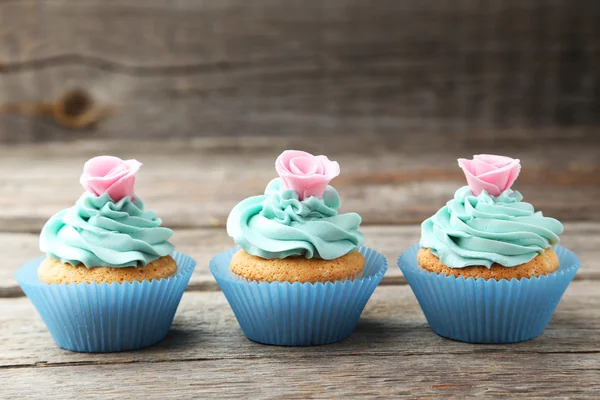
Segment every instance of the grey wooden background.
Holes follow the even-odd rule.
[[[446,398],[597,398],[600,388],[600,125],[600,0],[176,0],[0,0],[0,255],[0,398],[127,398],[210,397],[317,398],[375,396]],[[322,347],[286,348],[259,345],[246,339],[207,267],[212,256],[234,245],[223,228],[229,211],[241,199],[261,192],[274,175],[273,160],[286,147],[327,155],[341,163],[342,173],[333,183],[343,199],[343,210],[361,213],[367,244],[387,256],[390,268],[367,306],[354,335],[339,343]],[[142,351],[111,354],[76,354],[57,348],[37,313],[12,276],[23,263],[39,255],[39,231],[50,215],[73,204],[83,190],[77,181],[84,161],[100,153],[138,159],[144,163],[135,189],[176,233],[172,242],[199,262],[166,340]],[[577,253],[583,263],[543,336],[515,345],[473,345],[441,339],[432,332],[395,260],[402,250],[419,241],[420,222],[437,211],[465,181],[455,159],[479,153],[498,153],[520,158],[524,168],[515,186],[536,208],[566,224],[560,243]]]
[[[51,139],[169,137],[240,135],[349,134],[416,132],[488,132],[597,125],[600,121],[600,4],[598,0],[458,0],[454,1],[342,0],[173,0],[96,0],[4,0],[0,2],[0,142],[26,142]]]

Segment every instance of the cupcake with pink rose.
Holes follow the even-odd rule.
[[[478,343],[508,343],[531,339],[541,334],[549,322],[562,295],[573,278],[580,264],[576,254],[558,245],[563,226],[558,220],[545,216],[532,205],[524,201],[521,193],[511,189],[521,170],[520,160],[508,157],[476,154],[473,159],[459,159],[458,164],[463,171],[468,185],[457,189],[453,198],[434,215],[422,223],[420,245],[414,246],[400,256],[398,263],[417,298],[432,329],[441,336],[462,341]]]
[[[25,293],[34,304],[58,345],[69,350],[85,352],[104,352],[130,350],[148,346],[162,340],[168,332],[178,305],[195,265],[191,258],[176,252],[170,241],[173,231],[163,226],[155,212],[147,209],[142,199],[134,190],[135,177],[142,164],[135,160],[122,160],[116,157],[100,156],[85,162],[80,181],[85,190],[75,205],[52,216],[44,226],[40,235],[40,248],[47,256],[29,262],[18,271],[16,278]]]
[[[385,258],[376,252],[363,246],[364,236],[359,230],[361,218],[357,213],[340,213],[341,201],[338,192],[329,183],[341,173],[339,164],[322,155],[316,156],[302,151],[286,150],[275,161],[275,170],[279,176],[267,184],[264,194],[247,198],[234,207],[227,220],[227,231],[238,247],[220,254],[211,261],[210,269],[228,300],[245,335],[256,342],[283,345],[310,345],[330,343],[343,339],[352,333],[368,300],[387,269]]]

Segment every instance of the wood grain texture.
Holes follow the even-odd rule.
[[[261,345],[250,341],[243,336],[223,295],[217,292],[184,294],[173,328],[167,339],[155,346],[141,351],[109,354],[80,354],[57,349],[28,299],[0,299],[0,307],[6,311],[0,317],[0,397],[37,397],[41,395],[64,398],[83,393],[87,396],[124,397],[147,394],[153,397],[215,395],[240,398],[251,394],[257,397],[329,397],[389,395],[463,397],[477,395],[527,397],[593,396],[600,388],[598,373],[600,369],[600,294],[595,282],[574,282],[568,289],[545,333],[534,340],[512,345],[473,345],[441,339],[429,329],[409,286],[379,287],[368,304],[355,333],[344,341],[326,346],[293,348]]]
[[[593,125],[600,123],[599,30],[596,23],[600,14],[599,2],[580,0],[527,1],[509,0],[438,2],[379,0],[367,3],[361,0],[306,1],[276,0],[180,1],[166,5],[163,1],[72,1],[0,2],[0,141],[25,142],[53,139],[122,137],[123,133],[141,138],[171,136],[188,137],[202,135],[283,135],[344,133],[362,135],[372,132],[455,132]],[[53,105],[74,88],[89,94],[90,104],[70,114],[74,119],[88,111],[108,106],[118,111],[78,129],[42,105]]]
[[[329,136],[312,140],[301,137],[272,139],[266,138],[228,138],[173,141],[110,141],[106,142],[84,141],[51,145],[44,144],[0,147],[0,170],[11,172],[0,175],[0,231],[38,232],[49,217],[60,210],[73,205],[83,191],[78,182],[84,162],[93,155],[108,154],[138,159],[145,164],[137,178],[136,190],[150,208],[156,210],[167,226],[181,228],[224,226],[228,213],[236,203],[249,196],[263,193],[266,184],[277,175],[274,170],[274,159],[285,149],[302,149],[318,154],[325,154],[341,163],[342,174],[332,182],[340,193],[343,203],[342,211],[354,211],[362,215],[364,224],[417,224],[434,213],[453,196],[456,189],[465,184],[465,178],[455,162],[457,158],[492,151],[522,159],[523,169],[515,187],[522,192],[526,200],[548,215],[563,220],[600,220],[600,208],[596,206],[600,193],[600,134],[593,140],[577,131],[568,130],[541,142],[528,137],[508,139],[504,141],[474,136],[457,140],[451,137],[439,137],[434,141],[415,135],[371,135],[364,137]]]
[[[597,358],[581,357],[576,354],[523,355],[513,356],[491,354],[450,355],[445,354],[411,357],[375,357],[363,356],[329,357],[314,359],[268,359],[178,362],[159,365],[97,365],[10,370],[2,372],[0,394],[8,398],[43,398],[61,399],[74,397],[97,398],[144,398],[154,399],[199,397],[293,399],[316,398],[441,398],[448,399],[483,398],[537,398],[541,399],[580,398],[595,398],[600,387],[597,379],[600,363]]]
[[[177,250],[193,257],[197,262],[197,266],[192,276],[188,290],[220,290],[208,268],[210,259],[220,252],[234,246],[232,240],[222,228],[205,229],[179,230],[172,239]],[[418,243],[420,236],[420,226],[365,226],[362,230],[366,237],[366,245],[382,253],[388,260],[388,270],[382,281],[382,285],[405,284],[406,282],[396,263],[398,256],[407,248]],[[561,237],[561,244],[575,252],[580,258],[582,265],[576,275],[576,280],[600,280],[600,223],[565,223],[565,232]],[[0,233],[0,241],[6,249],[4,252],[5,262],[0,268],[0,297],[16,297],[24,295],[13,278],[17,269],[25,262],[41,255],[38,248],[38,234],[20,234]]]

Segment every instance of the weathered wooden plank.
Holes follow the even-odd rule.
[[[175,319],[172,331],[164,341],[147,349],[133,352],[96,354],[75,353],[59,349],[54,343],[34,308],[26,298],[0,299],[0,305],[4,311],[0,317],[0,364],[3,368],[90,364],[109,364],[207,359],[245,359],[287,357],[292,359],[355,356],[401,357],[446,354],[454,355],[479,353],[498,354],[510,359],[520,354],[580,353],[583,359],[585,354],[600,354],[600,293],[595,282],[577,281],[570,285],[545,333],[534,340],[511,345],[472,345],[440,338],[431,331],[409,286],[382,286],[377,289],[368,304],[355,333],[339,343],[325,346],[294,348],[260,345],[245,338],[224,296],[219,292],[185,292]]]
[[[349,338],[337,344],[315,347],[293,348],[261,345],[247,340],[241,332],[221,293],[185,293],[176,317],[173,330],[166,340],[155,346],[142,351],[107,354],[79,354],[60,350],[55,346],[27,299],[1,299],[0,304],[5,311],[0,316],[0,398],[53,396],[64,398],[84,393],[88,396],[128,397],[146,393],[162,398],[166,396],[215,395],[240,398],[249,393],[257,397],[289,397],[293,396],[332,397],[391,395],[456,396],[463,398],[470,395],[548,397],[593,395],[600,387],[597,377],[600,369],[600,295],[593,282],[575,282],[567,291],[545,333],[532,341],[511,345],[473,345],[447,340],[437,336],[427,327],[425,319],[408,287],[379,287],[367,306],[356,332]]]
[[[156,210],[167,225],[176,228],[187,227],[224,226],[228,213],[237,202],[249,196],[262,193],[267,183],[275,176],[274,159],[285,148],[299,148],[319,154],[327,154],[341,163],[342,173],[333,183],[342,195],[343,211],[356,211],[362,215],[365,224],[419,223],[439,209],[465,181],[455,159],[489,150],[492,142],[496,152],[522,158],[523,171],[515,187],[523,192],[526,199],[548,215],[564,220],[600,220],[600,209],[596,206],[600,194],[600,160],[597,156],[600,145],[581,140],[564,141],[557,139],[544,143],[543,152],[538,142],[520,141],[499,142],[477,139],[456,142],[451,136],[429,143],[418,137],[401,135],[396,138],[375,135],[363,138],[334,136],[311,140],[304,138],[273,139],[253,138],[155,142],[112,141],[108,142],[85,141],[53,145],[9,146],[0,148],[0,170],[10,172],[0,176],[0,231],[21,231],[38,232],[49,216],[73,204],[83,191],[78,181],[83,164],[89,157],[100,154],[113,154],[126,158],[137,158],[146,164],[138,176],[137,191],[151,208]]]
[[[477,354],[459,355],[445,354],[405,357],[378,357],[355,355],[344,357],[329,357],[324,353],[318,360],[304,358],[229,360],[205,360],[145,365],[91,365],[83,366],[4,370],[0,376],[0,394],[5,398],[79,398],[84,394],[85,398],[185,398],[194,397],[294,399],[299,398],[445,398],[460,399],[476,397],[505,398],[595,398],[600,388],[597,379],[600,363],[597,357],[574,354]]]
[[[498,128],[544,127],[598,124],[598,41],[600,37],[596,24],[600,11],[597,2],[560,0],[545,2],[513,0],[434,2],[382,0],[368,4],[360,0],[311,1],[179,1],[166,7],[163,2],[97,1],[38,2],[26,5],[16,1],[0,2],[0,101],[4,106],[0,118],[0,140],[27,141],[80,137],[119,138],[125,133],[146,138],[169,136],[282,134],[329,133],[482,131]],[[91,108],[68,106],[67,118],[62,111],[30,108],[31,103],[54,101],[75,87],[89,93],[91,101],[119,110],[105,118],[90,118],[79,133],[69,128]]]
[[[178,230],[172,239],[178,250],[193,257],[199,263],[190,281],[189,290],[218,290],[218,286],[208,269],[209,260],[223,250],[233,247],[233,243],[224,228],[210,229]],[[381,284],[404,284],[405,280],[396,264],[396,260],[402,251],[412,245],[418,243],[420,236],[420,226],[365,226],[363,230],[366,236],[366,245],[380,251],[388,260],[389,268]],[[582,261],[582,265],[575,279],[600,279],[600,223],[567,223],[565,232],[562,236],[562,244],[576,252]],[[6,249],[4,253],[6,262],[0,268],[0,297],[22,296],[22,293],[12,277],[16,271],[24,262],[41,255],[38,248],[38,236],[34,234],[22,234],[0,233],[0,241]]]

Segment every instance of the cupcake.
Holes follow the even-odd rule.
[[[544,216],[541,211],[536,211],[532,205],[523,201],[523,195],[510,189],[520,172],[520,161],[508,157],[489,155],[477,155],[471,160],[459,159],[458,163],[465,173],[468,185],[457,190],[453,198],[433,216],[423,222],[420,245],[410,248],[399,258],[398,263],[417,298],[432,329],[443,337],[473,343],[508,343],[526,340],[540,335],[548,323],[562,295],[573,278],[579,266],[579,261],[574,253],[557,245],[564,226],[557,220]]]
[[[331,161],[325,156],[314,156],[306,152],[287,150],[277,158],[275,166],[279,177],[269,182],[263,195],[247,198],[235,206],[227,219],[227,231],[239,247],[220,254],[211,261],[210,268],[232,308],[245,336],[256,342],[280,345],[312,345],[336,342],[348,336],[353,332],[364,307],[387,269],[385,258],[378,253],[363,246],[364,237],[358,230],[362,219],[355,213],[339,214],[341,202],[337,191],[328,183],[340,173],[339,163]]]
[[[47,256],[28,263],[18,271],[16,278],[25,293],[37,309],[57,344],[68,350],[84,352],[106,352],[130,350],[149,346],[163,339],[170,328],[175,312],[195,265],[191,258],[173,251],[174,247],[169,241],[174,231],[164,227],[154,211],[146,210],[143,200],[134,193],[135,176],[142,164],[135,160],[122,160],[116,157],[103,156],[90,159],[85,165],[80,181],[86,191],[73,206],[56,214],[44,225],[40,237],[40,248]]]

